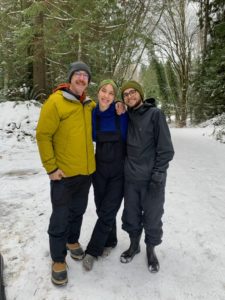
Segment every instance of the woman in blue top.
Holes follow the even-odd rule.
[[[96,143],[96,171],[93,176],[94,199],[96,206],[96,211],[98,217],[85,253],[86,253],[83,261],[83,265],[86,270],[91,270],[93,266],[95,259],[103,254],[104,248],[108,247],[112,248],[117,245],[116,222],[116,216],[122,201],[124,193],[124,170],[125,148],[128,119],[127,113],[117,115],[114,102],[117,91],[117,87],[114,81],[110,79],[106,79],[101,82],[98,89],[98,103],[96,107],[93,111],[92,119],[93,133],[93,139]]]

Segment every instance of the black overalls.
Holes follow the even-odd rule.
[[[125,148],[125,144],[122,140],[120,129],[120,118],[115,113],[116,131],[111,132],[107,131],[100,131],[100,123],[99,116],[96,116],[96,171],[93,175],[93,182],[96,210],[98,218],[96,223],[89,243],[86,250],[86,253],[96,257],[101,255],[105,247],[115,247],[117,243],[116,224],[116,216],[122,201],[124,193],[124,170]]]

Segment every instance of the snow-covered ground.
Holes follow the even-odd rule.
[[[211,119],[207,121],[200,124],[199,127],[206,129],[203,131],[209,136],[210,136],[223,143],[225,143],[225,113],[222,114]]]
[[[119,243],[109,256],[98,260],[90,273],[82,269],[82,263],[74,261],[67,255],[69,282],[67,286],[59,288],[52,285],[50,278],[51,261],[49,253],[47,230],[51,208],[49,197],[49,180],[40,162],[36,144],[32,138],[38,116],[39,107],[25,103],[13,108],[13,102],[0,105],[0,250],[4,257],[5,263],[5,279],[7,299],[68,300],[99,300],[103,299],[112,300],[188,300],[225,300],[225,237],[224,233],[225,213],[225,187],[224,183],[225,173],[225,145],[208,136],[209,127],[177,129],[172,127],[171,132],[175,149],[175,157],[170,166],[168,174],[164,220],[164,240],[157,250],[161,265],[160,273],[156,274],[149,273],[146,266],[145,247],[142,237],[141,246],[142,250],[130,264],[120,264],[119,259],[120,254],[128,247],[128,235],[120,229],[122,207],[118,215],[118,231]],[[92,188],[89,197],[89,204],[84,219],[80,241],[84,247],[88,242],[96,219]]]

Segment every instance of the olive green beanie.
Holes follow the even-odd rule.
[[[112,85],[115,95],[115,96],[117,95],[117,91],[118,89],[116,83],[111,79],[106,79],[102,81],[101,81],[98,87],[98,91],[105,85],[109,84]]]
[[[131,81],[124,82],[121,87],[121,96],[122,100],[124,100],[123,93],[126,89],[132,88],[139,92],[139,93],[143,101],[144,99],[144,92],[142,86],[137,82],[133,80],[129,80]]]

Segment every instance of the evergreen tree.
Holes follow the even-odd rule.
[[[177,126],[182,127],[186,126],[186,122],[188,114],[188,93],[190,80],[189,75],[191,68],[191,60],[192,46],[195,33],[195,27],[190,21],[190,17],[188,14],[189,1],[185,0],[171,0],[169,1],[165,1],[165,10],[160,23],[156,32],[157,34],[154,38],[155,49],[156,53],[160,53],[164,60],[170,61],[179,83],[179,98],[176,106]]]
[[[153,65],[152,61],[150,61],[150,65],[146,67],[145,65],[142,65],[140,80],[142,82],[145,93],[145,97],[148,98],[152,97],[158,99],[162,98],[161,97],[159,89],[158,82],[154,66]]]
[[[164,65],[163,63],[158,61],[156,57],[153,57],[153,63],[157,78],[160,94],[161,103],[161,107],[164,112],[169,116],[170,116],[170,110],[169,106],[170,98],[168,84],[165,71]]]
[[[125,76],[132,76],[139,63],[157,22],[160,17],[163,6],[163,0],[154,3],[150,0],[142,1],[124,1],[88,0],[84,1],[66,0],[62,1],[58,0],[47,1],[41,0],[34,1],[26,0],[1,0],[0,21],[0,52],[1,56],[0,69],[0,89],[17,88],[26,83],[32,88],[50,93],[53,87],[66,79],[68,64],[81,59],[91,66],[94,83],[98,83],[102,78],[113,77],[118,83],[122,82]],[[134,66],[130,72],[130,65]]]
[[[210,23],[210,39],[208,40],[206,49],[204,53],[196,63],[195,74],[193,78],[192,103],[194,121],[197,123],[212,117],[225,111],[225,55],[224,57],[225,49],[225,12],[224,1],[220,0],[210,1],[210,11],[209,13],[211,22]]]
[[[171,113],[175,113],[176,119],[177,120],[179,120],[179,109],[180,105],[179,100],[180,102],[180,98],[179,91],[180,93],[179,85],[179,81],[177,77],[176,73],[173,68],[172,63],[168,60],[165,67],[168,85],[169,91],[170,107]]]

